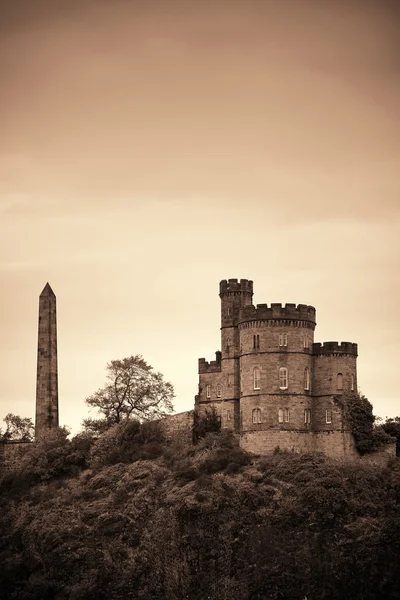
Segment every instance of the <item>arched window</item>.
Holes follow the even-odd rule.
[[[262,422],[261,417],[261,409],[259,408],[255,408],[252,412],[252,420],[253,424],[257,424]]]
[[[311,422],[311,410],[309,409],[305,409],[304,412],[304,423],[306,424],[310,424]]]
[[[308,367],[306,367],[304,373],[304,389],[307,391],[311,390],[310,389],[310,372]]]
[[[217,384],[216,390],[216,394],[217,398],[220,398],[222,393],[222,391],[221,384]]]
[[[343,388],[343,375],[342,373],[338,373],[337,376],[337,390],[342,390]]]
[[[255,390],[259,390],[260,388],[260,371],[259,367],[254,367],[253,372],[253,389]]]
[[[279,370],[279,386],[281,390],[287,389],[288,387],[288,369],[285,367],[280,367]]]
[[[351,391],[354,391],[355,389],[355,379],[353,374],[351,374]]]

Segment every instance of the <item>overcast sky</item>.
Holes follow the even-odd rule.
[[[176,387],[176,412],[192,409],[197,386],[197,357],[212,359],[220,345],[218,284],[222,278],[254,279],[255,303],[288,302],[311,304],[317,308],[316,341],[350,341],[359,343],[358,380],[362,392],[373,402],[375,415],[400,416],[398,373],[400,345],[399,241],[400,221],[400,3],[381,0],[228,0],[175,1],[129,0],[0,0],[0,222],[1,340],[0,417],[8,412],[34,417],[35,400],[38,296],[48,280],[57,296],[58,327],[60,422],[77,431],[88,412],[83,400],[104,384],[106,362],[138,353]]]

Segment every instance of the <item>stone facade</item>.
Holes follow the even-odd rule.
[[[36,410],[35,427],[35,437],[37,438],[42,432],[59,426],[58,401],[58,382],[57,359],[57,334],[56,311],[56,297],[48,282],[39,297],[38,351],[37,360]]]
[[[201,413],[213,405],[220,416],[222,427],[231,429],[240,436],[242,447],[249,451],[267,455],[277,448],[295,451],[320,451],[339,458],[357,455],[339,398],[346,391],[357,390],[357,344],[348,342],[335,342],[315,343],[316,312],[314,307],[300,304],[266,304],[252,305],[253,281],[231,279],[220,281],[221,315],[221,351],[216,352],[216,360],[208,362],[203,358],[199,359],[199,390],[195,400],[195,409]]]

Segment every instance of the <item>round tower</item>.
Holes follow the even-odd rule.
[[[240,354],[240,429],[243,447],[262,452],[271,452],[276,446],[299,449],[299,432],[308,432],[311,428],[312,358],[312,347],[314,335],[316,312],[314,307],[305,305],[281,304],[262,305],[243,307],[239,312],[238,323]],[[306,445],[310,436],[301,436]]]
[[[347,392],[357,392],[357,363],[358,347],[356,343],[331,341],[322,343],[314,343],[312,348],[313,360],[313,395],[314,399],[313,408],[313,425],[315,431],[346,429],[348,424],[343,421],[343,411],[341,405],[334,399]]]

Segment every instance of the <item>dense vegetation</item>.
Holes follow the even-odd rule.
[[[397,458],[386,468],[358,465],[341,465],[318,455],[297,455],[282,453],[266,458],[252,457],[239,448],[231,434],[210,433],[187,451],[164,441],[157,423],[140,424],[133,420],[120,423],[96,439],[84,433],[69,441],[66,430],[58,429],[31,446],[16,469],[2,479],[0,486],[0,590],[4,600],[110,600],[129,599],[253,600],[396,599],[400,597],[400,467]]]

